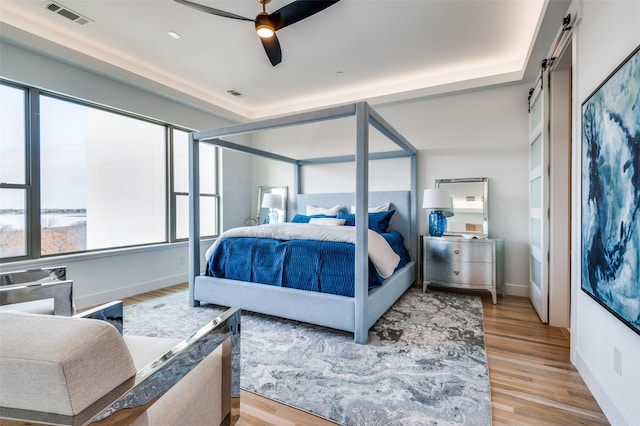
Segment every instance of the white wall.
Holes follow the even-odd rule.
[[[373,107],[418,149],[419,196],[417,202],[422,203],[422,190],[434,186],[435,179],[444,178],[489,177],[489,230],[491,236],[506,238],[505,283],[510,294],[526,295],[528,282],[528,123],[527,100],[529,85],[520,84],[505,87],[489,88],[468,93],[443,96],[403,103]],[[280,154],[300,158],[353,154],[355,141],[355,124],[346,120],[311,125],[309,130],[275,131],[253,136],[252,143],[256,148],[276,150]],[[354,168],[351,163],[303,167],[303,192],[354,192]],[[369,190],[409,189],[409,161],[400,159],[371,162]],[[280,167],[263,163],[259,175],[260,181],[253,184],[274,185],[287,184]],[[385,145],[375,131],[371,131],[372,151],[398,150],[392,144]],[[426,213],[420,217],[420,233],[427,233]],[[270,181],[269,169],[275,177]]]
[[[2,42],[0,48],[2,59],[0,63],[0,76],[6,79],[108,106],[193,129],[204,129],[231,124],[212,114],[137,88],[62,62],[57,61],[18,47]],[[74,280],[74,296],[77,307],[81,308],[183,282],[188,279],[188,251],[186,242],[84,254],[52,257],[31,261],[5,263],[0,265],[2,271],[58,265],[66,265],[68,277]],[[248,159],[233,153],[224,153],[222,196],[228,201],[223,207],[223,228],[239,225],[250,208],[250,199],[243,195],[249,193],[250,171]],[[202,242],[202,253],[211,242]]]
[[[572,267],[572,359],[609,420],[613,425],[640,425],[640,337],[593,300],[580,289],[580,256],[574,256]],[[579,119],[581,104],[640,43],[640,1],[585,1],[577,4],[582,7],[582,19],[575,30],[574,40],[577,52],[574,61],[574,89],[577,93],[576,113]],[[582,171],[576,166],[573,195],[574,227],[574,247],[580,247],[580,184]],[[581,141],[580,132],[575,130],[573,147],[574,164],[580,164]],[[622,375],[618,377],[613,368],[614,346],[622,352]]]

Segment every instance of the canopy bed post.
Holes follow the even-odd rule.
[[[355,156],[356,168],[356,235],[355,258],[355,316],[354,339],[356,343],[365,344],[368,339],[368,327],[366,323],[366,318],[368,295],[368,278],[369,274],[368,265],[368,168],[369,161],[368,156],[369,114],[367,103],[361,102],[356,104],[356,152]]]
[[[298,203],[297,196],[301,193],[302,189],[301,184],[301,169],[302,165],[300,161],[296,161],[294,165],[293,194],[294,199],[293,208],[293,214],[291,217],[298,211]]]
[[[191,307],[199,306],[200,302],[194,299],[194,278],[200,274],[200,208],[199,159],[199,140],[195,139],[193,133],[189,134],[189,163],[191,167],[191,172],[189,175],[189,253],[189,303]]]
[[[410,225],[412,231],[410,235],[409,249],[412,259],[418,259],[418,217],[417,210],[418,203],[417,164],[417,154],[414,152],[411,156],[410,160],[411,164],[411,190],[410,197],[412,206],[416,206],[411,210]],[[416,281],[419,277],[419,268],[416,268]]]

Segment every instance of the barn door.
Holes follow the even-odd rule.
[[[549,224],[549,145],[547,127],[549,122],[548,93],[548,72],[543,72],[540,82],[533,91],[530,98],[529,127],[529,285],[529,299],[543,322],[548,324],[549,294],[548,265]]]

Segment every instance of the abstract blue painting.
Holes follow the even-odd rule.
[[[602,84],[582,105],[582,289],[638,334],[640,333],[640,45]]]

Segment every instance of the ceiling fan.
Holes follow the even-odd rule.
[[[268,57],[274,67],[282,61],[282,55],[280,45],[275,33],[278,30],[309,17],[321,11],[338,2],[340,0],[296,0],[286,5],[270,14],[266,12],[266,5],[272,0],[257,0],[262,6],[262,12],[257,15],[255,19],[248,18],[238,15],[186,0],[174,0],[176,2],[203,12],[223,17],[246,21],[254,22],[257,34],[259,36]]]

